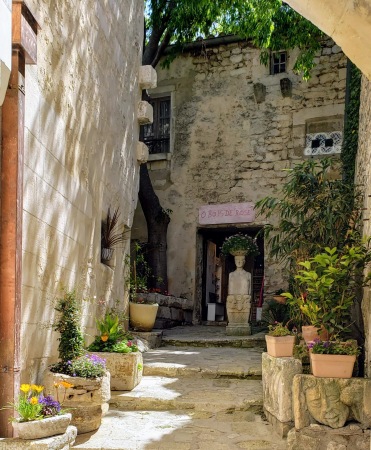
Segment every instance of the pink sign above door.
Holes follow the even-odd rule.
[[[204,205],[199,208],[199,224],[203,225],[210,224],[225,224],[238,223],[253,222],[255,219],[254,203],[230,203],[228,204]]]

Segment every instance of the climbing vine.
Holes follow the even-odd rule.
[[[349,61],[348,70],[348,80],[347,95],[345,111],[344,137],[341,158],[343,165],[343,178],[346,183],[354,184],[355,168],[355,163],[358,147],[359,112],[360,104],[361,78],[361,72],[354,64]]]

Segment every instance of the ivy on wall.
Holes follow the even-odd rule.
[[[348,60],[347,75],[347,91],[345,111],[344,137],[341,158],[343,165],[343,178],[345,182],[354,183],[355,171],[355,164],[358,147],[359,114],[360,104],[361,79],[362,73],[352,62]]]

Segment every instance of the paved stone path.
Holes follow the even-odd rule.
[[[131,392],[112,392],[109,412],[103,419],[102,425],[97,432],[78,436],[74,448],[88,450],[236,450],[244,449],[253,450],[285,450],[286,442],[274,435],[270,426],[264,419],[262,413],[261,362],[261,348],[214,347],[216,341],[224,337],[222,327],[205,327],[195,334],[192,326],[189,333],[182,329],[175,337],[171,336],[172,341],[182,340],[182,347],[179,341],[170,347],[165,337],[166,346],[144,353],[144,375],[141,383]],[[197,342],[195,346],[184,346],[184,342],[190,343]],[[174,329],[165,333],[174,334],[178,329]],[[230,345],[235,345],[238,340],[233,339]],[[204,347],[199,346],[203,340]]]

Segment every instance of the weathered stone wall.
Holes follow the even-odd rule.
[[[122,307],[126,306],[123,277],[123,257],[125,248],[115,249],[116,269],[112,269],[100,263],[101,220],[106,218],[108,207],[120,207],[122,224],[130,228],[137,199],[139,167],[136,158],[136,149],[139,133],[136,108],[142,94],[137,80],[141,62],[143,19],[143,3],[135,0],[111,1],[64,1],[29,0],[28,5],[40,25],[38,36],[38,65],[26,67],[26,87],[23,252],[22,321],[22,378],[35,380],[36,374],[41,373],[47,364],[56,359],[57,334],[48,325],[54,318],[53,302],[61,285],[75,290],[82,301],[83,325],[91,335],[95,330],[95,318],[108,303],[119,302]]]
[[[371,83],[364,76],[362,80],[360,113],[359,134],[359,143],[356,167],[356,183],[362,186],[365,193],[364,200],[365,204],[364,219],[364,236],[371,236],[371,146],[370,124],[371,122]],[[366,375],[371,378],[371,291],[369,287],[365,287],[362,304],[366,338]]]
[[[172,99],[172,141],[173,151],[166,159],[158,160],[155,154],[150,164],[152,181],[163,206],[172,210],[168,236],[168,260],[169,292],[174,295],[194,299],[196,295],[197,237],[198,211],[200,205],[235,202],[255,202],[265,196],[278,193],[286,174],[284,170],[303,159],[307,121],[328,117],[335,118],[341,128],[344,110],[346,60],[340,48],[330,40],[316,59],[317,65],[310,81],[306,82],[292,72],[294,61],[294,52],[289,55],[289,72],[270,76],[269,69],[259,63],[260,51],[242,42],[227,45],[213,46],[207,41],[200,55],[182,54],[166,69],[158,68],[158,86],[154,94],[168,93]],[[281,287],[282,272],[277,264],[266,258],[265,265],[266,291]],[[137,238],[146,240],[144,216],[138,211],[135,219],[134,232]],[[258,104],[254,95],[254,87],[258,82],[266,87],[265,100]],[[281,94],[280,81],[288,77],[292,83],[292,95],[285,97]],[[259,217],[251,226],[263,225],[264,219]]]

